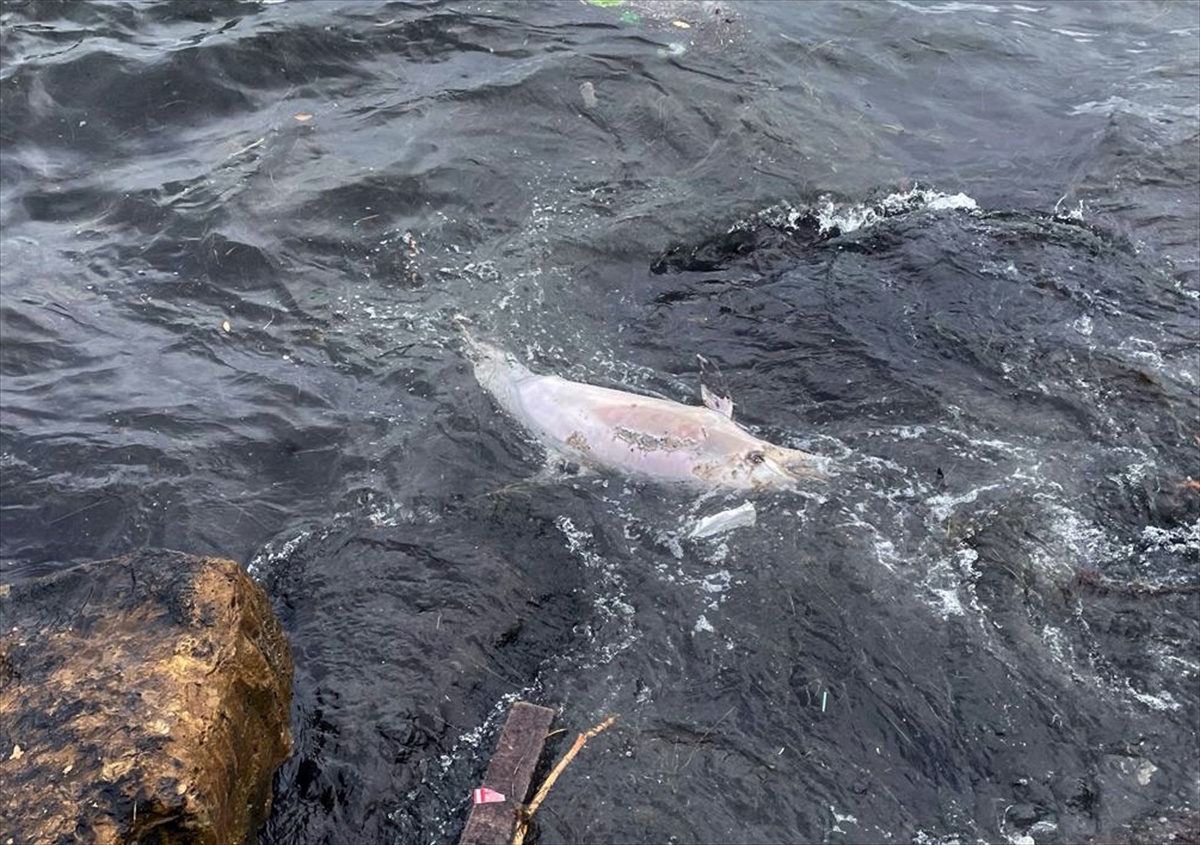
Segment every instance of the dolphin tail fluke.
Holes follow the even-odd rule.
[[[482,359],[492,357],[497,351],[476,338],[470,327],[474,326],[474,321],[463,313],[457,311],[452,318],[452,324],[457,331],[461,339],[466,357],[473,362],[478,362]]]

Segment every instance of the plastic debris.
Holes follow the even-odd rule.
[[[505,795],[497,791],[485,787],[483,788],[477,788],[472,791],[472,804],[478,804],[501,803],[507,800]]]
[[[690,539],[702,538],[729,531],[740,527],[753,526],[756,522],[756,509],[752,502],[748,501],[737,507],[702,518],[697,521],[688,535]]]

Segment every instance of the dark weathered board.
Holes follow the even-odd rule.
[[[517,702],[511,709],[481,786],[505,794],[506,800],[501,803],[474,804],[458,845],[505,845],[511,841],[517,820],[516,811],[526,800],[534,770],[541,754],[555,710],[523,702]]]

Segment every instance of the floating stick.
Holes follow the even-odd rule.
[[[560,774],[584,746],[587,741],[606,729],[614,723],[616,717],[611,715],[585,733],[579,734],[572,747],[556,765],[540,786],[534,797],[521,813],[511,845],[522,845],[531,820]]]

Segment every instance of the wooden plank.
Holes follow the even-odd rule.
[[[458,845],[506,845],[511,842],[517,819],[516,810],[527,798],[532,777],[542,751],[550,725],[555,714],[554,710],[525,702],[516,702],[511,709],[481,786],[503,794],[507,800],[497,803],[473,804],[465,827]]]

